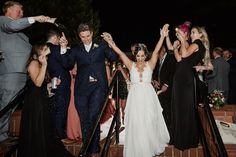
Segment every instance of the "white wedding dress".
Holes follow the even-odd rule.
[[[130,76],[131,84],[127,100],[125,111],[125,136],[124,151],[123,153],[124,157],[152,157],[161,154],[165,149],[169,142],[170,137],[162,113],[162,108],[156,93],[151,83],[152,71],[150,67],[146,61],[146,65],[143,72],[141,77],[140,74],[137,70],[135,62],[133,63],[130,72]]]

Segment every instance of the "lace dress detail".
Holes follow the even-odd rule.
[[[144,67],[145,69],[147,65],[145,64],[147,64],[146,62],[142,68],[139,68],[137,64],[135,64],[135,66],[139,74],[140,82],[143,82],[143,77]]]

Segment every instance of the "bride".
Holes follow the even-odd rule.
[[[158,57],[158,53],[165,37],[165,34],[168,33],[168,24],[165,24],[160,32],[160,38],[149,60],[147,60],[148,55],[148,51],[146,45],[142,43],[137,44],[134,53],[136,61],[134,62],[127,57],[125,53],[120,50],[116,45],[112,39],[111,35],[109,33],[105,32],[101,35],[103,38],[113,49],[119,56],[128,69],[129,69],[130,75],[131,84],[127,99],[125,111],[125,122],[126,126],[125,131],[125,136],[124,151],[123,153],[124,157],[151,157],[163,153],[165,149],[169,142],[170,137],[162,113],[162,108],[156,93],[151,83],[153,68],[154,70]]]

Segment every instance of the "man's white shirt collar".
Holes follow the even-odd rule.
[[[91,41],[91,43],[87,45],[85,43],[84,46],[86,51],[89,52],[90,48],[91,50],[92,43]]]

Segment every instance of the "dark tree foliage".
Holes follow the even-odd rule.
[[[89,0],[34,0],[22,0],[21,3],[23,4],[24,8],[24,16],[31,16],[44,15],[57,18],[56,23],[58,23],[61,30],[64,31],[66,36],[69,41],[70,44],[74,44],[78,42],[79,40],[78,36],[77,35],[77,29],[78,25],[82,22],[86,22],[92,24],[92,25],[94,29],[94,33],[95,37],[98,37],[100,22],[98,15],[98,13],[93,11],[92,5]],[[37,42],[39,40],[45,40],[45,35],[47,31],[50,27],[55,27],[51,25],[53,24],[37,23],[30,27],[26,30],[26,33],[30,36],[31,40],[32,43]]]

